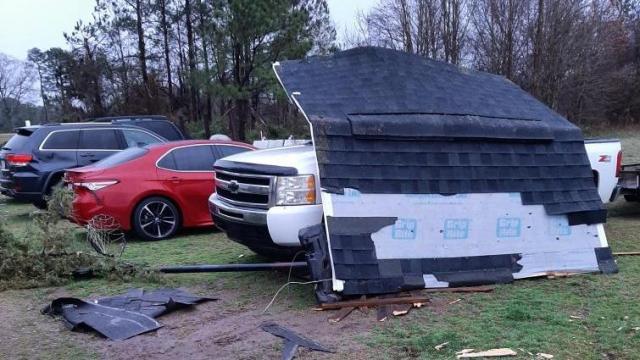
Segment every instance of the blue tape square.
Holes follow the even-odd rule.
[[[417,226],[417,219],[397,219],[395,223],[392,228],[392,239],[408,240],[412,240],[416,238]]]
[[[513,237],[520,237],[521,233],[521,218],[510,217],[510,218],[505,217],[503,218],[498,218],[496,226],[496,235],[498,238]]]
[[[566,236],[571,235],[571,228],[569,224],[566,216],[553,216],[550,221],[550,229],[552,235],[561,236]]]
[[[469,227],[470,219],[446,219],[444,225],[444,230],[443,234],[445,239],[464,239],[468,238],[469,232]]]

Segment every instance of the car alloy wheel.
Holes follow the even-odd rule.
[[[170,237],[177,231],[179,223],[179,215],[177,210],[173,204],[167,200],[162,198],[152,198],[142,202],[138,207],[136,214],[136,232],[142,237],[149,240],[158,240]]]

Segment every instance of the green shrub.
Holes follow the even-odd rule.
[[[0,222],[0,291],[13,288],[29,288],[33,287],[61,285],[73,279],[75,270],[82,269],[90,269],[93,276],[114,279],[128,280],[135,277],[143,276],[148,277],[152,276],[152,272],[130,264],[126,264],[113,258],[106,258],[94,253],[78,251],[73,246],[77,241],[62,220],[70,215],[72,194],[66,189],[55,189],[48,201],[48,210],[35,212],[31,215],[34,226],[27,231],[27,239],[18,239],[7,229],[5,224]]]

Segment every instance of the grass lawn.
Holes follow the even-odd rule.
[[[400,358],[453,359],[456,351],[466,348],[482,350],[501,347],[510,347],[519,353],[517,358],[530,359],[538,352],[554,354],[556,359],[640,359],[640,308],[637,303],[640,298],[640,256],[618,257],[620,273],[615,275],[583,275],[567,278],[522,280],[508,285],[498,286],[494,292],[481,294],[434,294],[429,296],[446,306],[431,306],[411,312],[408,316],[391,319],[384,323],[376,323],[372,317],[362,320],[372,322],[371,330],[354,330],[347,327],[335,332],[335,343],[348,340],[362,345],[361,354],[338,353],[334,358]],[[216,293],[231,291],[238,293],[231,304],[235,308],[251,307],[258,298],[263,305],[287,279],[287,274],[269,272],[265,273],[243,273],[164,275],[158,281],[132,283],[102,280],[81,281],[68,284],[60,290],[79,297],[113,294],[132,287],[182,286],[197,292]],[[224,235],[208,229],[188,232],[170,241],[150,242],[130,241],[123,256],[126,261],[152,266],[175,264],[250,262],[264,261],[245,248],[226,239]],[[640,205],[620,200],[611,205],[606,230],[610,245],[614,251],[640,251]],[[315,303],[311,287],[294,287],[270,311],[293,316],[309,316]],[[77,358],[98,357],[102,355],[86,349],[81,342],[69,342],[62,333],[59,342],[42,342],[31,345],[47,350],[38,354],[46,358]],[[28,236],[30,206],[17,204],[4,200],[0,205],[0,212],[11,229],[18,235]],[[59,289],[34,289],[25,291],[0,293],[0,303],[48,298]],[[627,161],[640,160],[640,138],[625,134],[618,134],[622,139]],[[450,343],[438,352],[433,346],[446,342]],[[318,328],[331,327],[326,321],[318,323]],[[326,358],[305,352],[303,357]],[[463,299],[453,304],[445,305],[458,299]]]

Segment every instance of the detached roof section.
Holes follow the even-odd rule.
[[[472,285],[510,282],[517,278],[539,276],[549,271],[609,272],[615,269],[602,224],[607,216],[596,189],[580,130],[512,83],[501,77],[465,69],[397,51],[377,48],[358,48],[326,57],[284,62],[274,68],[289,96],[294,99],[310,121],[318,164],[327,232],[313,226],[300,234],[301,242],[312,249],[310,267],[315,279],[332,278],[332,289],[347,294],[386,293],[415,288]],[[317,290],[318,299],[331,298],[324,285]]]
[[[503,77],[475,71],[388,49],[365,47],[341,52],[329,57],[317,57],[280,63],[275,69],[287,93],[301,92],[299,96],[294,96],[312,124],[322,186],[327,191],[341,193],[344,188],[354,188],[363,193],[392,193],[435,194],[520,192],[524,205],[544,205],[548,214],[568,214],[571,224],[604,222],[606,214],[596,190],[580,130],[561,116]]]

